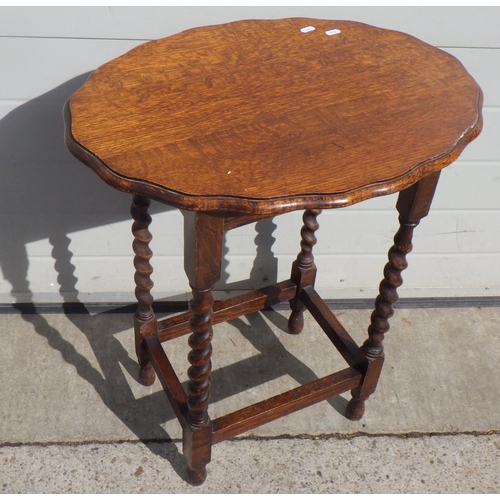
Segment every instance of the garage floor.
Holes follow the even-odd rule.
[[[349,422],[343,415],[349,394],[344,394],[293,414],[214,447],[207,481],[198,489],[186,484],[179,426],[158,382],[149,388],[139,385],[133,343],[132,317],[128,314],[0,314],[3,343],[0,358],[0,488],[2,493],[458,493],[498,493],[500,489],[500,307],[397,309],[385,342],[386,362],[376,393],[369,399],[365,416],[360,422]],[[258,312],[214,327],[211,417],[216,417],[347,367],[312,318],[306,316],[306,327],[299,337],[285,334],[286,310]],[[363,342],[371,310],[335,310],[337,317],[358,342]],[[186,337],[163,344],[181,380],[186,380]]]

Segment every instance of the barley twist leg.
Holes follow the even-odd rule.
[[[213,333],[212,328],[212,310],[213,300],[211,290],[199,290],[193,289],[193,297],[190,303],[189,308],[193,315],[190,321],[192,333],[188,341],[191,350],[187,358],[191,366],[188,370],[188,376],[190,380],[188,384],[188,410],[187,419],[189,424],[194,427],[200,427],[208,423],[208,415],[207,411],[210,391],[210,379],[212,347],[211,342]]]
[[[440,171],[432,173],[400,192],[396,206],[399,213],[400,226],[394,238],[394,243],[388,254],[388,262],[384,269],[384,277],[379,288],[379,294],[375,302],[375,307],[368,330],[368,338],[362,347],[366,357],[367,366],[362,385],[351,392],[352,398],[346,409],[346,417],[352,420],[359,420],[363,415],[365,408],[365,402],[375,390],[381,371],[384,359],[383,344],[384,336],[389,330],[389,320],[394,314],[393,306],[398,298],[397,288],[403,284],[402,273],[407,267],[406,255],[412,250],[412,243],[413,231],[423,217],[427,216],[439,178]]]
[[[312,252],[314,245],[318,242],[315,233],[319,228],[317,220],[317,216],[321,213],[321,209],[309,209],[304,212],[303,219],[303,225],[301,231],[301,250],[293,264],[292,269],[291,278],[297,285],[297,291],[296,295],[290,302],[290,306],[292,310],[288,323],[288,332],[294,334],[298,334],[302,331],[304,324],[304,320],[303,313],[305,308],[298,295],[304,286],[314,285],[316,273],[316,268],[314,264],[314,257]]]
[[[417,223],[411,223],[400,220],[400,227],[394,238],[394,244],[389,251],[388,256],[389,260],[384,269],[384,277],[379,288],[379,294],[375,301],[375,308],[371,316],[371,323],[368,329],[368,338],[362,347],[367,359],[370,364],[377,360],[380,367],[383,360],[383,344],[384,336],[390,330],[389,320],[394,314],[393,306],[398,298],[397,288],[403,284],[402,273],[408,266],[406,255],[412,250],[412,235]],[[361,386],[352,391],[352,398],[346,409],[346,416],[351,420],[359,420],[363,416],[365,408],[365,401],[368,396]]]
[[[156,321],[155,315],[152,308],[153,298],[150,292],[153,286],[151,276],[153,269],[150,263],[152,252],[149,246],[152,236],[149,230],[151,219],[148,210],[151,201],[144,196],[134,195],[131,210],[131,214],[134,220],[132,231],[134,236],[133,247],[135,255],[134,261],[135,273],[134,278],[136,286],[134,291],[138,302],[138,306],[134,320],[136,352],[140,366],[139,381],[144,385],[149,386],[154,382],[155,378],[154,370],[142,346],[143,339],[154,332]]]
[[[211,342],[213,334],[212,325],[212,309],[213,301],[211,289],[205,290],[192,289],[193,297],[189,305],[190,310],[193,315],[190,321],[192,333],[188,341],[191,350],[188,356],[188,360],[191,366],[188,370],[189,377],[187,402],[188,410],[186,419],[194,436],[199,438],[198,434],[207,436],[211,431],[211,424],[208,413],[211,379],[210,381],[212,346]],[[202,468],[194,468],[195,463],[191,459],[191,465],[188,469],[188,479],[191,484],[196,485],[203,483],[206,477],[205,463]]]
[[[213,299],[212,290],[221,275],[224,223],[224,218],[219,214],[199,212],[185,212],[184,216],[185,220],[185,268],[192,291],[192,298],[189,305],[191,315],[190,324],[191,334],[187,342],[191,350],[188,355],[189,366],[188,373],[186,425],[183,431],[183,451],[186,458],[188,481],[193,485],[201,485],[207,476],[206,465],[211,461],[212,431],[212,423],[209,417],[208,409],[210,396],[212,347]]]

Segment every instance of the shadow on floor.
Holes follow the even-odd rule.
[[[53,249],[52,255],[58,276],[59,292],[62,297],[78,297],[77,280],[69,246],[71,241],[67,235],[73,232],[129,219],[130,196],[112,189],[70,156],[63,143],[63,125],[61,111],[65,102],[87,79],[87,73],[65,83],[45,94],[18,107],[0,121],[0,165],[4,173],[0,195],[0,263],[5,279],[11,283],[13,295],[23,296],[23,303],[32,304],[33,298],[28,279],[29,260],[26,248],[29,243],[47,238]],[[99,364],[100,372],[43,316],[36,314],[36,307],[23,306],[20,310],[24,320],[32,325],[38,334],[46,339],[50,347],[61,354],[64,361],[75,368],[79,376],[91,385],[107,407],[141,440],[147,443],[152,440],[165,442],[164,447],[150,446],[151,451],[162,455],[169,461],[180,476],[184,477],[183,462],[175,444],[160,424],[175,418],[162,391],[137,400],[129,386],[122,369],[137,381],[138,366],[114,335],[132,327],[132,315],[115,315],[110,329],[109,315],[90,315],[80,303],[82,314],[69,314],[65,307],[66,316],[85,336]],[[278,341],[271,355],[265,347],[273,333],[259,313],[247,316],[248,324],[238,318],[230,322],[260,353],[251,358],[214,371],[212,401],[219,401],[245,390],[251,382],[253,387],[287,374],[301,384],[317,379],[314,372],[292,355]],[[235,284],[228,288],[242,289],[275,281],[277,273],[277,263],[272,250],[274,239],[272,234],[276,226],[271,218],[257,223],[255,241],[257,253],[249,280]],[[330,403],[340,414],[344,412],[346,401],[341,397],[331,399]],[[286,328],[280,315],[268,311],[267,317],[281,329]],[[228,281],[226,248],[224,259],[224,270],[218,288],[224,288]],[[152,206],[155,212],[171,209],[157,204]],[[250,382],[246,376],[250,371],[254,374]]]

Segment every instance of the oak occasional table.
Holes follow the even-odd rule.
[[[415,227],[428,212],[441,169],[456,159],[465,146],[481,132],[482,93],[476,82],[453,56],[405,34],[354,22],[294,18],[278,20],[251,20],[193,29],[142,45],[97,69],[65,106],[66,142],[70,152],[113,187],[133,194],[132,210],[138,310],[135,316],[136,347],[142,384],[152,384],[156,373],[183,429],[183,448],[191,484],[203,483],[212,445],[312,404],[350,390],[352,395],[345,415],[353,421],[362,418],[365,400],[374,392],[384,359],[382,342],[389,325]],[[289,333],[298,334],[303,328],[303,310],[308,309],[345,360],[346,369],[212,421],[209,417],[212,325],[286,301],[290,303]],[[320,210],[344,207],[366,199],[399,191],[397,206],[400,224],[390,251],[365,343],[358,347],[314,289],[316,270],[312,253]],[[224,231],[294,210],[304,210],[300,249],[289,280],[214,303],[211,290],[220,277]],[[189,311],[158,322],[152,309],[149,199],[185,210],[185,268],[192,291]],[[182,387],[161,344],[188,333],[190,349],[187,392]]]

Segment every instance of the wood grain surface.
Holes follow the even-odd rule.
[[[249,20],[193,29],[142,45],[97,69],[65,106],[66,142],[71,152],[117,189],[141,194],[178,207],[199,210],[228,210],[266,215],[302,208],[327,208],[345,206],[367,198],[395,192],[448,165],[481,130],[482,91],[456,58],[409,35],[353,22],[294,18],[277,20]],[[341,33],[328,36],[325,31],[337,28]],[[305,33],[300,29],[312,25],[315,29]]]

